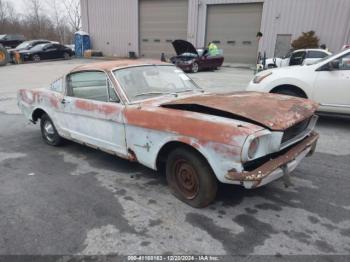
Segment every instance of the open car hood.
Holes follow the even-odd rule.
[[[202,95],[175,100],[168,103],[162,104],[162,107],[195,112],[219,116],[246,121],[255,124],[262,126],[274,131],[282,131],[312,116],[318,108],[318,104],[306,99],[281,95],[253,92],[239,92],[228,94],[214,94]]]
[[[189,53],[193,54],[198,55],[198,53],[196,49],[190,42],[183,40],[176,40],[172,42],[172,44],[175,50],[177,55],[181,55],[185,53]]]

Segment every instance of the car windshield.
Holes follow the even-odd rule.
[[[128,97],[129,101],[133,102],[149,98],[177,93],[197,91],[202,91],[183,71],[174,66],[160,65],[149,65],[145,66],[139,66],[116,70],[113,73]]]
[[[22,43],[15,48],[19,49],[24,49],[29,47],[31,43],[32,42],[27,41]]]

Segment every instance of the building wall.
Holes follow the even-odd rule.
[[[138,0],[81,0],[81,9],[83,30],[89,33],[92,41],[93,49],[101,50],[105,55],[110,56],[124,57],[128,56],[129,51],[134,51],[138,53],[139,46],[138,21],[139,14],[138,9]]]
[[[292,34],[292,39],[296,39],[303,32],[314,30],[320,39],[320,44],[325,44],[331,51],[335,52],[339,50],[344,44],[350,40],[349,34],[350,30],[350,0],[265,0],[261,29],[264,35],[259,48],[262,51],[266,51],[269,57],[273,55],[276,41],[276,34]]]
[[[205,45],[206,24],[207,6],[211,4],[249,3],[264,2],[262,17],[261,28],[257,28],[257,32],[260,31],[265,35],[259,44],[259,51],[263,52],[266,51],[268,56],[273,56],[274,52],[277,34],[292,34],[292,39],[296,38],[304,31],[314,30],[321,40],[320,43],[324,43],[333,51],[339,50],[343,44],[350,43],[350,0],[189,0],[188,26],[187,39],[195,45],[201,47]],[[81,0],[83,30],[87,31],[91,36],[94,49],[102,50],[104,54],[118,56],[127,56],[129,51],[135,51],[138,55],[139,47],[139,11],[138,0]]]

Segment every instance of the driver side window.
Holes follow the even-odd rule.
[[[105,102],[109,102],[109,95],[107,83],[107,77],[104,72],[94,71],[89,71],[87,72],[73,73],[67,77],[67,87],[68,85],[67,94],[68,96],[98,101]]]

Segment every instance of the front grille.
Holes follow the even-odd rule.
[[[282,138],[282,144],[284,144],[284,143],[294,139],[295,138],[299,135],[305,132],[306,129],[308,128],[311,118],[309,118],[305,120],[285,130],[285,131]]]

